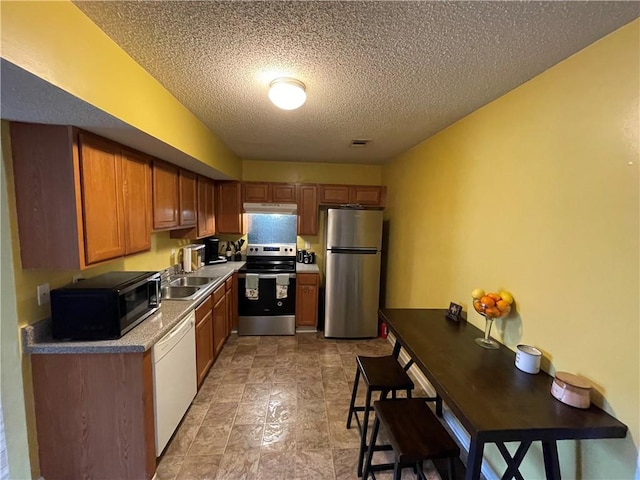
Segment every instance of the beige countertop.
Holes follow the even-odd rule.
[[[296,272],[299,273],[319,273],[319,268],[317,264],[312,264],[296,263]]]
[[[223,284],[226,279],[244,265],[244,261],[205,266],[189,276],[220,277],[208,287],[197,300],[162,300],[160,309],[154,314],[117,340],[94,341],[58,341],[53,339],[51,333],[51,320],[48,318],[22,328],[23,351],[27,354],[70,354],[93,353],[126,353],[143,352],[149,349],[178,323],[183,318],[199,304],[207,298],[208,294]]]

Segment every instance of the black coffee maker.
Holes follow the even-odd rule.
[[[219,239],[213,237],[209,237],[202,240],[205,246],[204,261],[205,265],[209,265],[214,263],[219,263]]]

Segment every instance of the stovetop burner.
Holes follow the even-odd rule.
[[[278,258],[271,257],[256,256],[252,257],[247,257],[247,263],[238,271],[248,273],[291,273],[296,271],[295,256],[289,257],[276,257]]]

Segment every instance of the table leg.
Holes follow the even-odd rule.
[[[471,437],[471,441],[468,456],[465,480],[479,480],[480,478],[483,455],[484,441],[478,439],[477,435]]]
[[[550,441],[542,441],[546,478],[549,480],[561,480],[560,466],[558,456],[557,445],[556,441]]]
[[[393,357],[398,358],[401,349],[401,345],[398,339],[399,338],[396,338],[394,346],[392,353]]]
[[[507,468],[503,474],[502,479],[508,479],[514,478],[517,480],[525,480],[519,470],[520,465],[526,454],[532,442],[530,441],[522,441],[519,446],[515,454],[512,456],[503,442],[496,442],[497,447],[504,459],[507,465]]]

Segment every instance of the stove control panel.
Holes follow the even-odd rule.
[[[255,256],[285,257],[296,257],[296,244],[273,244],[269,245],[249,244],[246,251],[248,257]]]

